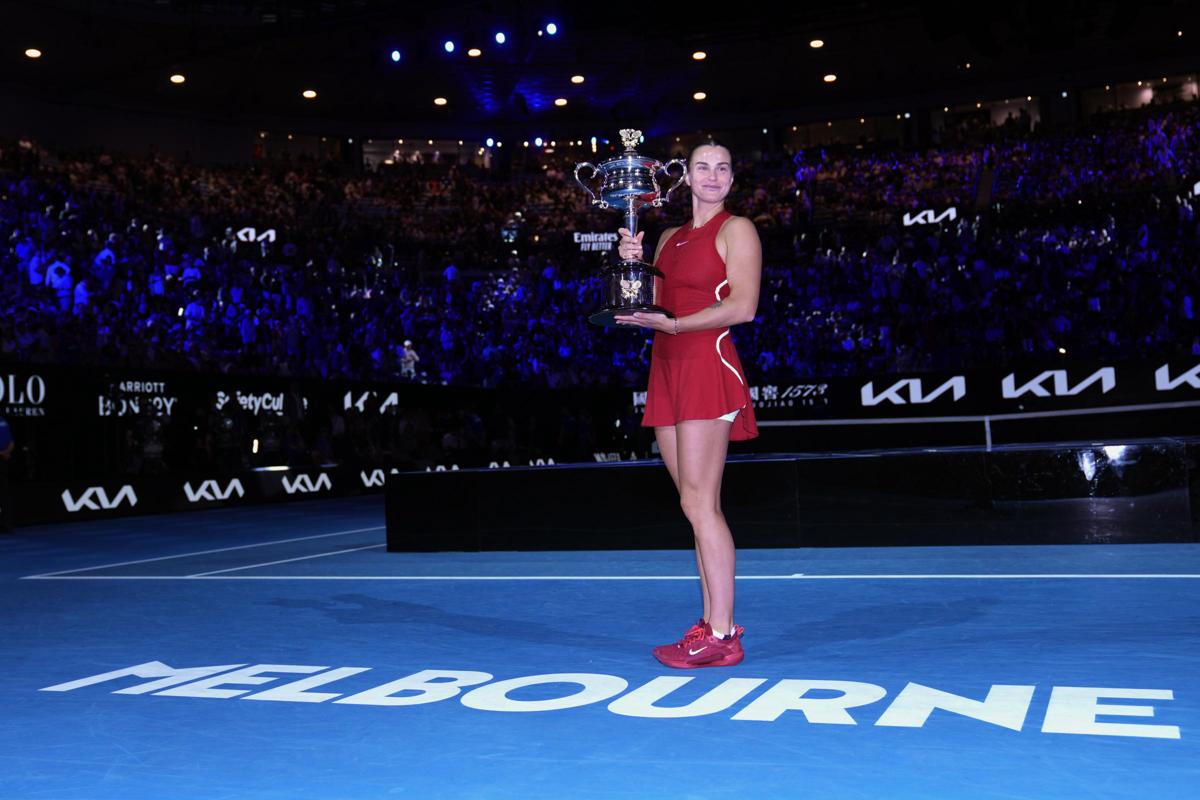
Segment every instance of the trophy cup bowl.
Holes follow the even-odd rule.
[[[625,129],[620,132],[626,150],[620,155],[602,162],[599,167],[587,161],[577,164],[574,172],[575,180],[590,197],[592,205],[602,209],[615,208],[623,212],[627,229],[636,237],[638,212],[645,206],[661,207],[684,181],[687,169],[684,159],[673,159],[664,163],[637,153],[634,149],[641,138],[641,131]],[[636,259],[619,259],[616,263],[603,269],[601,307],[589,316],[589,321],[599,326],[616,326],[615,316],[643,312],[663,313],[670,317],[675,316],[656,302],[657,287],[656,279],[664,277],[662,272],[646,262]],[[674,184],[664,191],[658,181],[659,172],[670,177],[670,168],[677,164],[682,170]],[[601,178],[598,191],[593,191],[586,182],[597,177]],[[580,175],[584,170],[591,170],[585,177]]]

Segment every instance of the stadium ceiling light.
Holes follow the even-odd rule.
[[[545,27],[545,31],[547,35],[553,36],[558,33],[558,28],[555,22],[549,22]]]
[[[505,44],[506,40],[506,34],[503,32],[497,32],[494,37],[497,44]]]
[[[467,51],[467,55],[470,57],[478,57],[482,55],[481,49],[477,48],[472,48]]]
[[[182,74],[175,73],[177,74],[172,74],[169,78],[170,83],[178,85],[182,84],[186,81],[186,77]]]
[[[302,92],[302,96],[306,99],[316,99],[317,95],[316,91],[311,89],[307,89]]]
[[[397,49],[393,49],[390,54],[390,57],[393,62],[399,62],[402,56],[401,52]]]
[[[825,44],[823,40],[819,39],[814,39],[809,42],[809,46],[814,49],[822,48]]]
[[[702,91],[698,91],[693,94],[693,99],[697,101],[702,101],[707,98],[707,94]]]
[[[447,105],[447,99],[443,97],[436,97],[433,101],[435,105],[439,106],[443,106]]]
[[[449,53],[453,53],[455,49],[455,43],[451,40],[446,40],[443,45],[445,52]]]
[[[566,106],[568,102],[566,98],[560,98],[556,98],[554,102],[555,106],[561,107]]]
[[[36,48],[29,48],[24,51],[25,56],[31,59],[39,59],[42,55],[42,51]]]
[[[837,75],[832,73],[823,75],[823,81],[827,83],[834,83],[837,79]]]
[[[580,84],[584,83],[585,79],[584,75],[573,75],[570,80],[572,84]]]
[[[707,53],[704,51],[695,51],[692,55],[692,59],[699,61],[707,59]]]

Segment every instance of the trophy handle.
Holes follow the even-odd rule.
[[[592,190],[580,177],[580,170],[586,167],[591,170],[590,179],[600,172],[595,166],[589,162],[581,162],[576,165],[574,172],[574,176],[576,181],[590,197],[592,205],[599,205],[600,209],[608,208],[608,203],[602,199],[598,199]]]
[[[664,193],[658,192],[659,196],[654,200],[653,205],[657,207],[669,200],[671,193],[684,183],[687,175],[687,165],[686,160],[677,158],[660,165],[655,171],[655,183],[656,189],[658,188],[656,176],[659,171],[669,176],[669,168],[673,165],[679,165],[682,169],[680,176],[676,182]]]

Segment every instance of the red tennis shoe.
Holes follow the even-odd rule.
[[[702,638],[706,635],[705,630],[706,621],[702,618],[686,631],[681,640],[673,643],[659,646],[654,648],[653,653],[656,659],[663,663],[667,663],[663,659],[669,657],[684,645]]]
[[[744,652],[740,640],[745,629],[735,624],[733,634],[728,639],[721,639],[714,636],[709,624],[705,623],[701,631],[675,644],[656,648],[654,652],[655,657],[665,666],[682,669],[706,667],[731,666],[741,663],[744,658]]]

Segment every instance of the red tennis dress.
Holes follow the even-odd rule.
[[[643,427],[672,426],[683,420],[718,418],[740,409],[732,424],[730,439],[735,441],[756,438],[758,431],[745,374],[732,341],[729,327],[677,334],[655,332]],[[716,236],[731,212],[722,210],[701,227],[693,229],[690,223],[679,228],[662,248],[655,266],[664,273],[659,303],[680,318],[695,313],[730,295],[726,268],[716,248]]]

